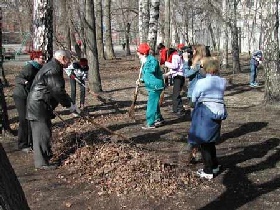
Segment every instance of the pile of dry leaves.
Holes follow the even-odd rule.
[[[171,195],[181,189],[185,189],[197,185],[198,181],[194,176],[192,172],[185,169],[179,169],[177,165],[171,165],[163,162],[158,155],[129,144],[121,143],[115,143],[111,142],[108,136],[99,132],[92,130],[88,130],[90,126],[86,125],[81,122],[76,122],[75,124],[67,127],[66,130],[57,132],[56,142],[54,146],[55,150],[55,154],[57,158],[62,159],[62,166],[71,172],[71,177],[59,177],[70,183],[84,182],[94,184],[99,190],[99,194],[114,193],[118,195],[123,195],[132,192],[146,192],[153,196],[161,196],[163,197]]]

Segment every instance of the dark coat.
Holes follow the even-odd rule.
[[[32,120],[40,120],[49,119],[53,115],[53,111],[59,103],[65,107],[70,107],[72,100],[66,92],[65,87],[65,81],[63,77],[63,67],[54,57],[52,60],[43,66],[37,74],[34,80],[29,94],[27,100],[27,119]]]
[[[34,65],[32,65],[32,62],[28,62],[23,68],[19,75],[15,77],[15,86],[13,94],[14,97],[18,97],[24,99],[26,99],[30,90],[30,88],[35,77],[39,70],[42,66],[40,64]],[[26,80],[29,83],[25,84]]]

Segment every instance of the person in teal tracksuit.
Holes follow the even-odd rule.
[[[145,87],[148,92],[148,97],[146,113],[146,125],[141,129],[153,129],[160,126],[164,124],[164,120],[161,114],[159,105],[160,95],[164,88],[164,83],[162,71],[161,71],[158,60],[153,56],[149,54],[150,48],[147,43],[143,43],[138,46],[137,53],[141,62],[142,66],[142,72],[140,80],[137,80],[137,83],[142,82],[145,84]]]

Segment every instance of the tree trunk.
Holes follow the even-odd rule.
[[[218,49],[216,49],[217,47],[216,41],[214,33],[212,26],[210,21],[208,25],[208,30],[209,30],[212,42],[213,46],[213,49],[216,50]]]
[[[106,58],[109,59],[115,59],[115,56],[112,42],[112,38],[111,21],[111,0],[104,0],[104,18],[105,28],[105,32],[106,44],[105,42],[106,50],[105,48]]]
[[[153,54],[155,54],[157,39],[158,26],[159,12],[160,1],[158,0],[151,0],[150,18],[149,27],[149,34],[148,38],[150,47]]]
[[[50,60],[53,56],[53,0],[34,0],[34,36],[33,41],[34,49],[42,51],[48,60]]]
[[[0,209],[3,210],[30,210],[24,193],[15,173],[3,148],[1,142],[0,145],[0,172],[1,170],[0,177]]]
[[[171,20],[170,13],[170,0],[165,0],[165,18],[164,35],[164,42],[166,47],[170,47],[171,41],[170,33],[171,31],[170,27],[171,28],[170,24]]]
[[[279,17],[278,8],[279,0],[274,1],[270,0],[271,1],[263,1],[263,15],[265,19],[263,27],[264,31],[264,41],[263,45],[264,49],[264,58],[265,80],[266,78],[265,85],[265,94],[264,98],[266,103],[272,103],[279,104],[280,98],[280,77],[279,54],[279,40],[278,36],[279,30]]]
[[[237,19],[237,7],[238,3],[237,0],[234,0],[234,5],[233,12],[234,16],[233,21],[231,28],[232,40],[232,50],[233,68],[233,73],[237,72],[241,72],[240,60],[239,55],[239,51],[238,36]]]
[[[98,92],[102,91],[101,80],[99,69],[98,55],[96,39],[95,15],[94,12],[94,0],[86,0],[85,9],[85,18],[86,46],[86,52],[89,63],[89,81],[90,89],[94,91],[94,92]]]
[[[129,23],[127,23],[125,32],[125,36],[126,42],[125,40],[126,46],[126,56],[130,56],[131,55],[130,46],[130,36],[129,38],[131,24]]]
[[[97,42],[98,56],[99,60],[104,60],[105,58],[104,52],[103,35],[103,19],[102,4],[102,0],[97,0],[96,3],[96,38]]]
[[[2,13],[2,7],[0,7],[0,56],[1,54],[0,59],[0,65],[1,71],[0,71],[2,79],[3,79],[3,85],[8,86],[8,82],[5,76],[5,70],[4,72],[3,62],[4,62],[2,54],[3,54],[2,43],[2,16],[3,18]]]

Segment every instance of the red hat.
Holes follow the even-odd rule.
[[[82,44],[81,40],[77,40],[77,44],[80,45]]]
[[[177,48],[180,49],[186,45],[182,43],[181,43],[177,45]]]
[[[150,48],[148,44],[147,43],[143,43],[139,45],[137,51],[138,52],[142,54],[147,55],[149,54]]]

